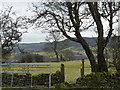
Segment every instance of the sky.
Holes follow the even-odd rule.
[[[0,7],[2,9],[8,6],[13,6],[13,11],[16,11],[16,14],[23,16],[21,15],[30,15],[32,14],[28,12],[28,10],[32,2],[32,1],[36,2],[41,0],[29,0],[26,2],[25,2],[22,0],[21,1],[19,0],[4,0],[4,2],[1,2],[3,0],[0,0]],[[45,42],[46,40],[45,41],[46,35],[49,35],[47,33],[43,33],[41,32],[42,30],[41,29],[37,30],[35,30],[31,28],[30,28],[26,31],[28,32],[23,34],[21,43],[36,43]],[[85,37],[97,37],[97,34],[92,30],[87,31],[81,32],[82,36]],[[20,1],[21,2],[16,2],[19,1]]]
[[[41,30],[35,30],[31,28],[30,27],[27,31],[27,32],[28,33],[23,33],[22,37],[22,41],[19,43],[36,43],[45,42],[45,39],[47,34],[41,32]],[[13,6],[12,10],[16,12],[17,15],[21,15],[22,16],[31,14],[28,12],[28,10],[30,6],[31,2],[0,2],[0,8],[4,9],[5,7],[9,6]],[[22,31],[26,31],[26,30],[20,30]]]

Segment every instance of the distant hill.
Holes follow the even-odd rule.
[[[19,46],[20,48],[25,50],[26,51],[38,52],[42,52],[45,47],[52,47],[52,44],[47,42],[41,42],[39,43],[23,43],[19,44]],[[78,43],[70,40],[69,39],[65,39],[65,40],[59,42],[59,47],[65,48],[74,47],[79,50],[83,50],[82,46],[80,46],[82,45]],[[97,37],[84,37],[84,38],[90,46],[96,46],[97,42],[96,44],[97,40]],[[109,46],[111,46],[113,42],[112,43],[111,39],[108,45]]]
[[[45,47],[48,46],[46,47],[51,47],[51,44],[47,42],[41,42],[39,43],[23,43],[19,44],[19,46],[20,48],[26,50],[24,51],[29,51],[42,52]],[[59,46],[66,48],[71,47],[76,47],[76,48],[81,50],[82,49],[83,49],[81,45],[81,44],[75,42],[68,39],[66,39],[64,40],[59,42]],[[84,38],[88,43],[90,46],[96,46],[96,44],[97,38],[93,37],[92,38],[84,37]],[[64,43],[64,44],[63,45],[63,43]]]
[[[82,47],[80,43],[75,42],[68,39],[67,39],[63,41],[61,41],[61,43],[68,42],[69,44],[69,46],[73,46],[79,49],[82,49]],[[88,37],[84,37],[84,38],[90,46],[96,46],[96,44],[97,38],[95,37],[90,38]]]
[[[39,52],[43,51],[44,45],[45,47],[46,42],[43,42],[39,43],[23,43],[19,44],[20,49],[24,49],[26,51],[32,51]]]

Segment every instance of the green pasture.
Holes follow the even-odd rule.
[[[65,81],[73,83],[71,82],[75,82],[78,77],[80,77],[80,70],[81,64],[81,60],[76,60],[78,61],[72,61],[58,62],[52,62],[50,63],[52,67],[52,72],[57,72],[55,71],[60,70],[61,64],[64,64],[65,68]],[[87,74],[91,72],[90,65],[88,60],[85,60],[85,74]]]

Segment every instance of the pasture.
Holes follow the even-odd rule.
[[[61,64],[64,64],[65,68],[65,81],[69,82],[70,83],[74,83],[79,76],[80,78],[81,73],[80,75],[81,60],[76,60],[78,61],[72,61],[58,62],[52,62],[48,63],[51,64],[52,68],[52,72],[57,72],[55,71],[60,70]],[[90,65],[88,60],[85,60],[85,74],[87,74],[91,72]]]

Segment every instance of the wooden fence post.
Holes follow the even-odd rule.
[[[27,65],[27,73],[29,73],[29,65]]]
[[[61,82],[65,82],[65,75],[64,64],[61,64]]]
[[[84,59],[82,59],[82,62],[80,70],[81,74],[81,77],[85,76],[84,75]]]

